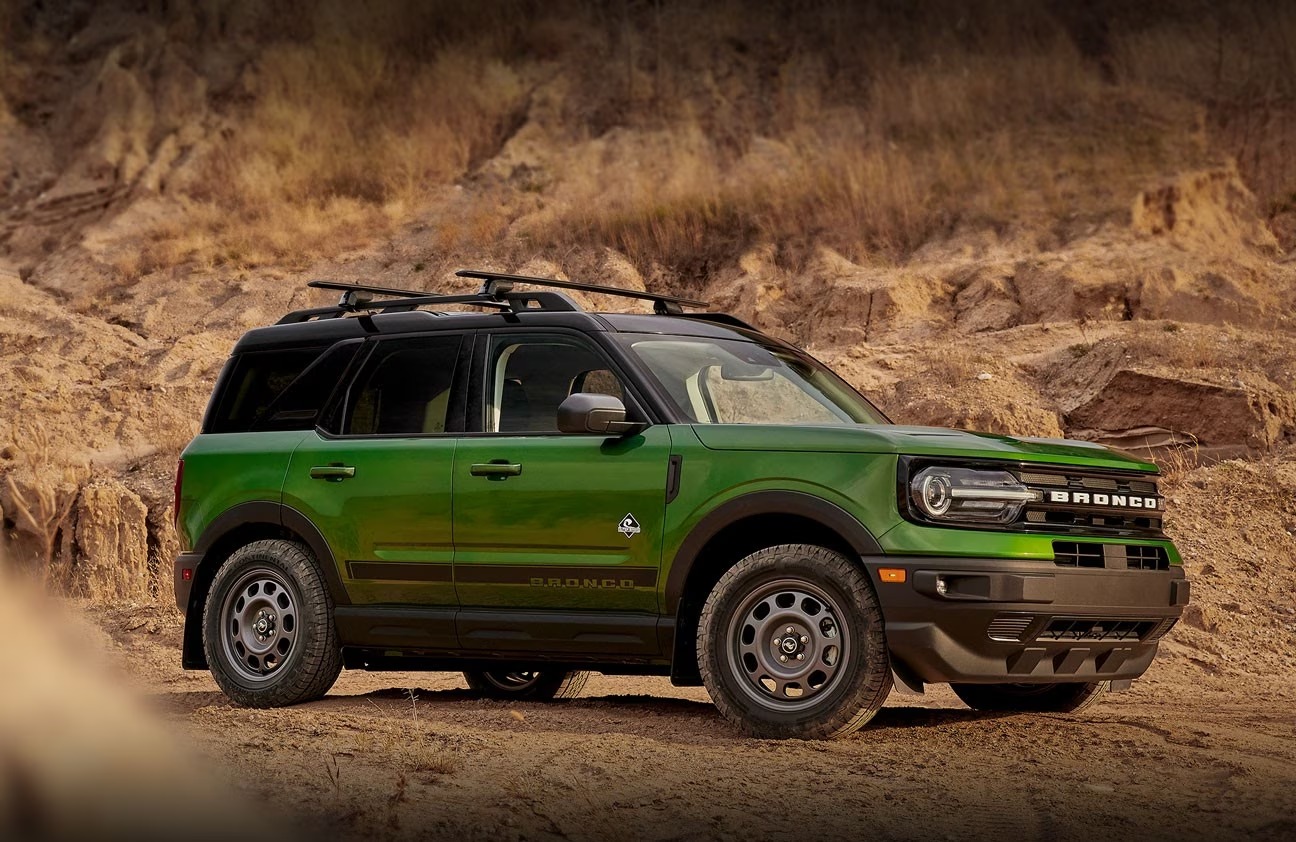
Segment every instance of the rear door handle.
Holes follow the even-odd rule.
[[[471,475],[492,478],[496,477],[501,478],[520,475],[522,471],[522,465],[518,463],[511,463],[499,461],[497,462],[472,464],[470,468]]]
[[[315,466],[310,469],[309,474],[312,479],[320,479],[336,481],[354,477],[356,473],[355,466],[339,465],[327,465],[325,466]]]

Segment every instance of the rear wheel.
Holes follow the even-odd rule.
[[[527,700],[538,701],[571,699],[579,695],[588,680],[589,672],[576,672],[545,670],[541,671],[467,671],[463,673],[471,689],[483,697],[501,700]]]
[[[205,653],[215,681],[234,702],[251,707],[278,707],[321,698],[336,681],[343,663],[334,625],[332,600],[319,567],[307,548],[287,540],[260,540],[241,547],[228,558],[217,573],[205,602],[203,625]]]
[[[975,711],[1075,713],[1085,709],[1096,703],[1108,688],[1109,682],[1046,684],[952,684],[951,688],[962,701]]]
[[[698,655],[703,681],[717,707],[734,724],[755,738],[835,738],[860,728],[874,716],[891,690],[891,674],[881,612],[870,581],[862,568],[837,552],[811,545],[783,545],[761,550],[741,560],[723,576],[707,599],[699,623]]]

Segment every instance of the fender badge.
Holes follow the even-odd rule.
[[[640,525],[631,513],[627,513],[621,520],[616,530],[629,538],[640,533],[641,529]]]

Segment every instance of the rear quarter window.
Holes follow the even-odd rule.
[[[265,419],[271,406],[326,350],[322,347],[249,352],[238,355],[230,361],[228,373],[222,377],[218,393],[214,396],[205,431],[209,433],[245,432],[254,429],[257,423]],[[306,429],[314,426],[314,418],[300,428]],[[282,426],[275,429],[294,429]]]

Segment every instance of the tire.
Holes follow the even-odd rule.
[[[568,700],[577,697],[585,686],[590,672],[544,671],[464,671],[464,676],[471,689],[481,697],[499,700],[522,700],[531,701]]]
[[[204,605],[203,636],[206,658],[217,684],[234,702],[248,707],[263,708],[286,706],[319,699],[333,686],[343,665],[333,617],[333,603],[319,565],[306,547],[288,540],[258,540],[235,550],[217,572]]]
[[[979,711],[1076,713],[1094,705],[1108,689],[1109,681],[1086,683],[1034,684],[952,684],[951,688],[958,697],[971,708]]]
[[[699,622],[697,651],[703,683],[723,716],[749,736],[770,739],[833,739],[859,729],[875,715],[891,690],[892,678],[880,607],[865,570],[842,555],[822,547],[807,545],[783,545],[764,549],[742,559],[719,580],[706,601]]]

